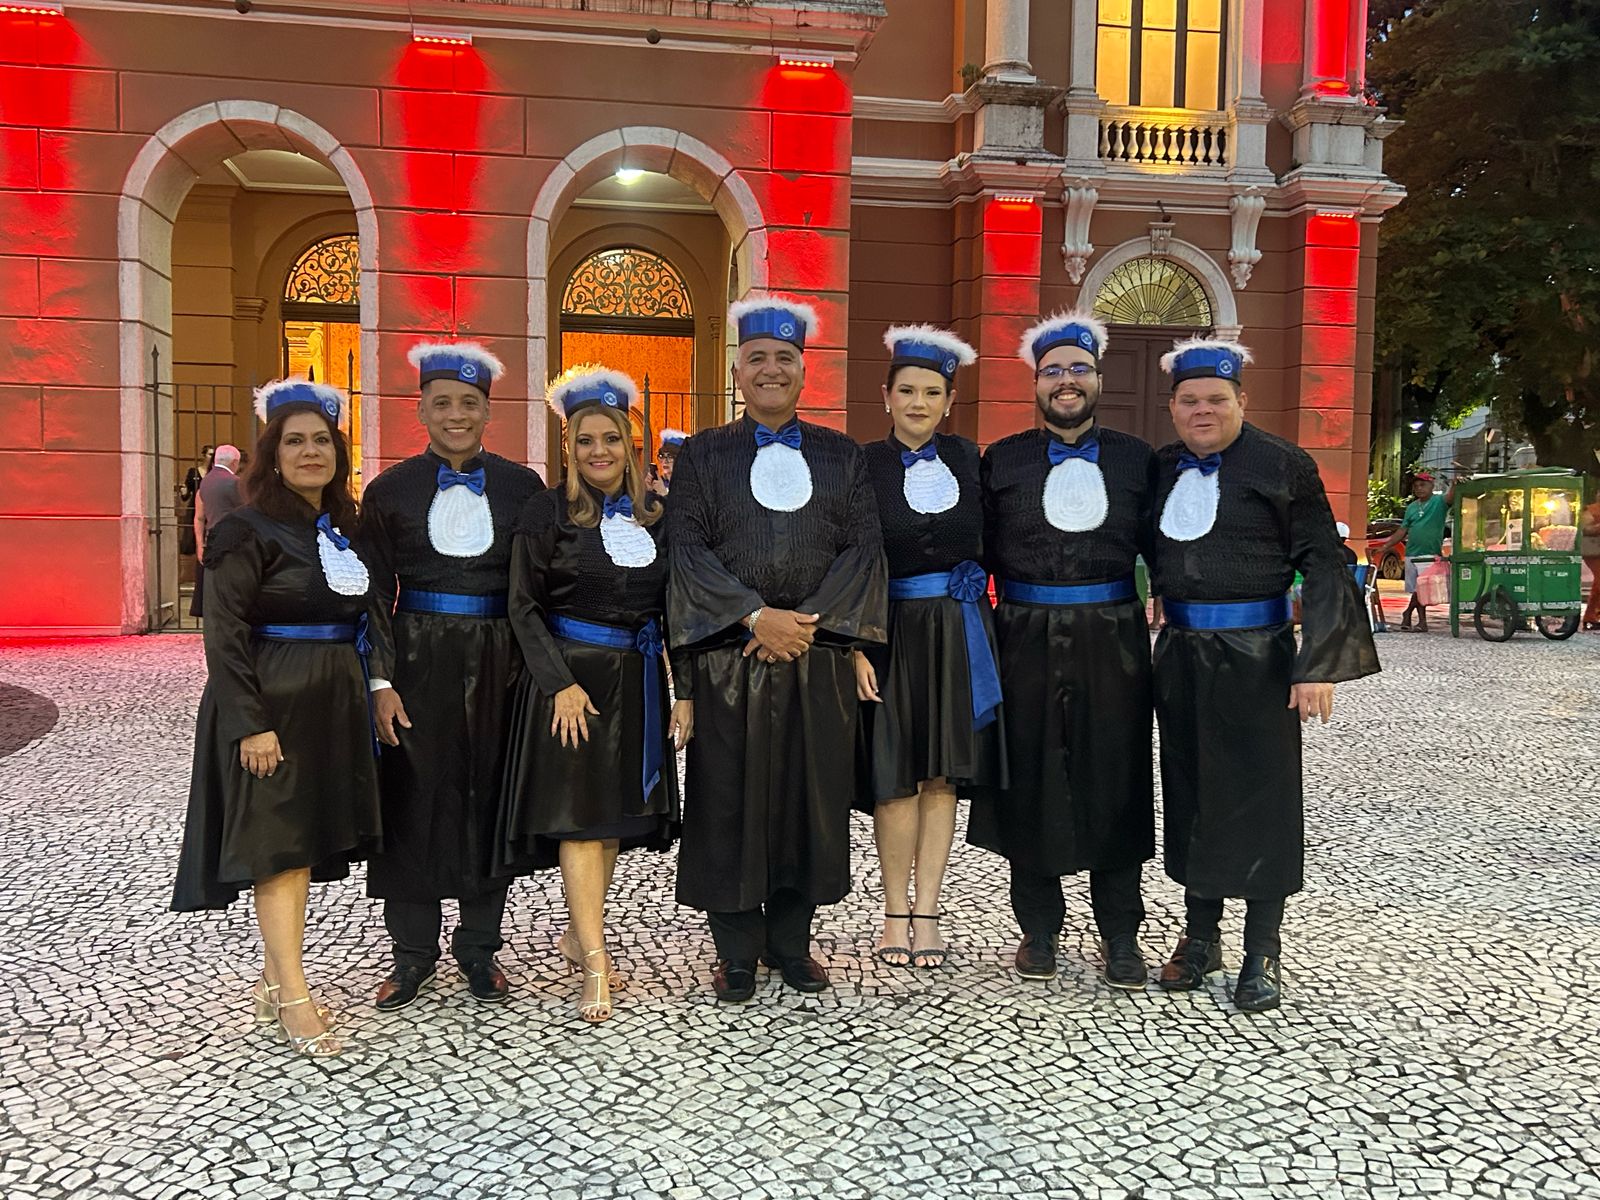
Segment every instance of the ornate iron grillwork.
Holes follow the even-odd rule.
[[[287,277],[283,298],[286,303],[356,306],[359,300],[359,244],[355,235],[339,235],[318,241],[301,255]]]
[[[1211,306],[1203,287],[1195,276],[1171,260],[1153,257],[1140,257],[1121,264],[1110,273],[1096,295],[1093,306],[1094,314],[1111,324],[1208,327],[1212,324]]]
[[[688,290],[682,278],[666,260],[647,251],[631,248],[603,250],[584,260],[571,275],[562,298],[562,313],[568,316],[682,321],[692,319],[693,313]]]

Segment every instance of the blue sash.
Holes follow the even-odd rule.
[[[904,600],[949,597],[958,601],[962,615],[974,730],[981,729],[995,721],[1002,697],[999,677],[991,648],[983,626],[979,604],[986,591],[988,575],[978,563],[968,560],[948,572],[938,572],[891,579],[889,583],[889,599]]]
[[[1238,602],[1184,602],[1171,599],[1163,599],[1163,611],[1168,622],[1179,629],[1209,631],[1240,630],[1274,626],[1292,621],[1293,603],[1287,595],[1267,599]]]
[[[399,593],[397,606],[400,611],[422,613],[469,616],[484,618],[504,618],[507,614],[507,594],[502,592],[484,595],[457,594],[402,588]]]
[[[1133,576],[1129,575],[1118,579],[1096,584],[1036,584],[1002,580],[999,588],[1001,600],[1046,606],[1069,606],[1102,604],[1132,600],[1137,594]]]
[[[377,758],[381,752],[381,745],[377,737],[370,684],[370,656],[372,647],[368,635],[368,616],[364,613],[354,622],[314,624],[269,624],[252,627],[252,635],[265,640],[339,643],[344,642],[353,643],[359,659],[367,696],[374,754]]]
[[[644,657],[644,699],[643,796],[646,802],[660,780],[664,758],[660,717],[661,679],[661,656],[664,646],[658,621],[652,619],[637,631],[560,615],[549,615],[546,620],[551,632],[564,640],[621,650],[635,650]]]

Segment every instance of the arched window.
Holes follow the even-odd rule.
[[[679,273],[662,257],[639,248],[615,248],[598,252],[583,261],[570,276],[562,300],[563,326],[575,327],[588,321],[572,322],[570,318],[598,318],[597,322],[613,328],[624,322],[692,321],[693,311],[688,288]]]
[[[1223,108],[1223,53],[1226,0],[1098,0],[1097,61],[1097,90],[1103,99],[1114,105],[1211,110]]]
[[[1213,324],[1211,304],[1201,283],[1193,274],[1169,259],[1146,256],[1129,260],[1113,269],[1099,289],[1093,304],[1094,314],[1110,324],[1209,327]]]
[[[299,254],[285,279],[281,302],[282,336],[281,354],[283,375],[303,376],[347,390],[351,402],[341,424],[350,439],[352,462],[359,476],[362,461],[361,418],[360,295],[360,259],[358,238],[353,234],[339,234],[321,239]]]
[[[306,319],[342,319],[330,314],[330,307],[350,310],[346,319],[355,319],[359,302],[359,249],[355,235],[337,235],[318,241],[301,254],[286,277],[283,298],[286,317],[301,315]],[[303,306],[310,308],[311,312],[299,314],[292,311]]]

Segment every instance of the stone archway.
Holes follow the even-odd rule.
[[[1166,257],[1187,269],[1201,284],[1211,305],[1213,330],[1218,337],[1237,338],[1242,333],[1234,291],[1228,276],[1211,256],[1198,246],[1175,238],[1170,239],[1162,250],[1157,251],[1148,235],[1126,241],[1110,249],[1100,256],[1085,276],[1079,291],[1079,304],[1086,309],[1091,307],[1107,279],[1118,266],[1140,257]]]
[[[170,429],[159,432],[150,418],[150,395],[146,388],[153,350],[167,363],[172,362],[172,241],[174,224],[184,200],[200,174],[226,159],[250,149],[275,149],[310,154],[327,162],[339,174],[355,210],[360,246],[360,335],[363,360],[369,364],[370,393],[377,396],[378,226],[371,191],[351,155],[330,132],[297,112],[264,101],[228,100],[201,105],[171,120],[145,142],[124,180],[118,207],[121,428],[121,493],[122,627],[129,632],[146,628],[165,598],[154,594],[155,555],[164,552],[149,532],[163,505],[150,464],[172,447],[156,443],[157,435],[170,440]],[[363,414],[363,435],[370,444],[377,444],[379,409],[374,403]]]
[[[747,290],[767,287],[768,276],[766,219],[750,185],[724,156],[692,135],[655,126],[629,126],[598,135],[571,151],[551,172],[535,199],[528,234],[528,396],[534,400],[543,395],[551,358],[549,342],[549,279],[551,240],[557,223],[570,204],[589,187],[622,166],[665,174],[697,191],[714,208],[728,230],[739,277]],[[528,458],[540,472],[549,472],[548,418],[543,404],[528,404]]]

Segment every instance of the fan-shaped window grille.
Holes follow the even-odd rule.
[[[319,304],[354,306],[359,302],[359,251],[357,238],[353,235],[340,235],[321,240],[305,251],[295,263],[286,280],[283,301],[296,304]]]
[[[682,277],[666,260],[650,252],[634,248],[618,248],[598,252],[580,263],[569,279],[562,301],[562,313],[571,316],[610,318],[688,320],[693,316],[689,292]]]
[[[1121,264],[1109,274],[1095,298],[1093,308],[1095,315],[1111,324],[1210,327],[1212,323],[1211,305],[1200,281],[1187,270],[1168,259],[1142,256]]]

